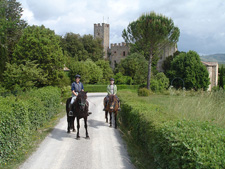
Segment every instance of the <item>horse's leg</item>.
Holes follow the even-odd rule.
[[[106,123],[108,123],[108,111],[105,111],[105,115]]]
[[[73,132],[76,132],[75,127],[74,123],[75,125],[75,117],[74,115],[72,122],[72,126]]]
[[[114,114],[115,120],[114,118],[115,122],[115,128],[117,128],[117,110]]]
[[[86,132],[86,138],[89,138],[87,127],[87,117],[84,117],[84,119],[85,127],[84,125]]]
[[[77,139],[79,139],[80,138],[79,133],[80,124],[79,123],[79,118],[77,116]]]
[[[67,121],[68,125],[67,129],[67,133],[70,133],[70,116],[69,118],[67,114]]]
[[[112,127],[112,112],[109,112],[110,116],[110,127]]]

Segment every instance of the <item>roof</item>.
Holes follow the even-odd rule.
[[[218,66],[218,62],[209,62],[201,61],[204,65],[209,66]]]

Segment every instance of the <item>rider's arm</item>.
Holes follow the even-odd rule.
[[[114,85],[114,95],[118,94],[117,93],[117,87],[118,86]]]
[[[81,85],[81,91],[84,91],[84,88],[82,82]]]
[[[107,87],[107,91],[108,95],[111,95],[110,86],[109,84]]]
[[[72,93],[76,96],[77,96],[77,94],[73,89]]]

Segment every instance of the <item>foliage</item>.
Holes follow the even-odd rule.
[[[69,76],[71,81],[74,81],[74,78],[76,74],[80,74],[81,76],[81,81],[84,83],[90,84],[94,84],[100,82],[103,76],[103,72],[101,68],[96,65],[92,60],[89,59],[85,61],[75,62],[72,63],[69,68],[70,69]]]
[[[163,63],[162,66],[162,67],[164,71],[165,75],[167,75],[167,73],[171,68],[171,63],[175,57],[179,55],[179,54],[183,52],[178,51],[177,50],[174,54],[167,57],[166,58]]]
[[[85,84],[84,86],[84,90],[90,92],[104,92],[108,91],[105,89],[107,89],[107,85],[95,85]],[[132,90],[136,91],[138,88],[138,86],[136,85],[117,85],[117,89],[118,91],[121,90]]]
[[[151,93],[151,91],[146,88],[141,88],[139,89],[138,90],[138,96],[149,96]]]
[[[166,89],[168,88],[169,84],[169,80],[165,75],[163,72],[161,72],[157,74],[152,78],[151,82],[151,86],[150,86],[152,91],[157,92],[161,92]]]
[[[199,55],[195,52],[194,51],[190,51],[186,53],[184,53],[184,52],[175,57],[174,59],[171,63],[171,68],[167,73],[167,74],[170,79],[171,80],[176,77],[182,78],[184,80],[186,89],[196,89],[194,90],[202,89],[206,90],[208,87],[210,82],[209,81],[209,76],[208,72],[206,68],[201,62]],[[180,83],[175,81],[176,82],[172,85],[174,86],[177,87],[183,86]]]
[[[132,78],[129,76],[125,76],[120,72],[118,73],[115,75],[114,74],[115,84],[126,84],[131,85],[133,82]]]
[[[154,156],[154,160],[158,168],[224,168],[225,166],[224,156],[225,156],[224,128],[221,128],[214,126],[209,122],[203,122],[195,120],[191,121],[180,119],[172,114],[168,113],[162,104],[156,104],[146,100],[154,96],[154,95],[147,98],[137,97],[134,93],[126,92],[120,92],[119,95],[122,103],[122,110],[120,114],[123,125],[126,126],[131,135],[134,140],[146,153]]]
[[[132,53],[134,54],[129,55],[124,59],[122,59],[117,68],[116,72],[120,72],[124,75],[126,76],[130,76],[133,80],[135,85],[136,84],[141,84],[145,82],[146,82],[148,68],[148,64],[146,60],[143,55],[136,53]]]
[[[103,77],[100,81],[103,83],[107,83],[112,76],[113,78],[113,72],[111,67],[110,66],[109,61],[101,60],[97,60],[99,61],[95,62],[96,65],[101,68],[101,69],[103,73]]]
[[[7,62],[11,62],[13,50],[14,50],[15,46],[19,39],[22,33],[22,31],[26,26],[27,25],[25,21],[21,19],[23,10],[22,11],[21,4],[15,0],[1,0],[0,3],[0,57],[1,55],[0,64],[0,80],[2,80],[2,73],[4,72],[5,68],[5,63]]]
[[[60,76],[61,73],[62,75],[65,58],[64,58],[62,50],[59,44],[60,41],[59,37],[55,35],[54,31],[48,29],[43,26],[29,26],[24,30],[23,34],[18,43],[13,54],[14,59],[14,63],[21,64],[25,62],[26,61],[32,61],[36,60],[39,65],[38,68],[39,67],[44,70],[45,75],[47,78],[47,83],[45,84],[41,84],[41,86],[48,85],[56,85],[61,81]]]
[[[159,15],[153,12],[145,14],[144,14],[135,21],[129,24],[127,28],[127,30],[124,30],[122,35],[126,42],[130,43],[132,49],[144,54],[144,55],[148,61],[148,69],[147,84],[147,88],[150,89],[150,85],[151,69],[152,64],[153,56],[157,56],[164,47],[171,44],[175,44],[178,40],[180,33],[179,28],[175,27],[173,22],[172,19],[170,19],[160,14]]]
[[[84,61],[89,58],[90,59],[94,61],[96,61],[103,58],[103,49],[101,45],[101,40],[97,39],[94,39],[92,35],[85,35],[82,37],[78,34],[70,33],[66,33],[66,35],[62,38],[61,39],[61,45],[64,51],[64,53],[67,53],[69,57],[71,57],[76,61]]]
[[[34,61],[26,61],[25,64],[23,64],[17,65],[16,63],[12,64],[6,63],[6,70],[3,74],[4,80],[4,87],[9,90],[14,91],[19,88],[19,89],[24,90],[28,90],[31,88],[36,87],[41,84],[45,84],[47,79],[46,78],[43,74],[44,74],[43,70],[40,68],[38,68],[38,64],[37,63],[36,65]]]
[[[50,87],[45,87],[47,88],[42,88],[23,95],[19,97],[12,96],[4,98],[0,96],[0,158],[0,164],[6,163],[16,158],[19,158],[21,154],[24,154],[23,147],[30,144],[31,134],[33,132],[40,126],[51,118],[53,114],[57,113],[58,108],[60,101],[60,91],[58,88]]]

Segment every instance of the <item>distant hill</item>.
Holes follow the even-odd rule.
[[[203,61],[214,62],[218,62],[220,64],[225,64],[225,54],[211,54],[213,55],[208,55],[200,56],[201,60]]]

